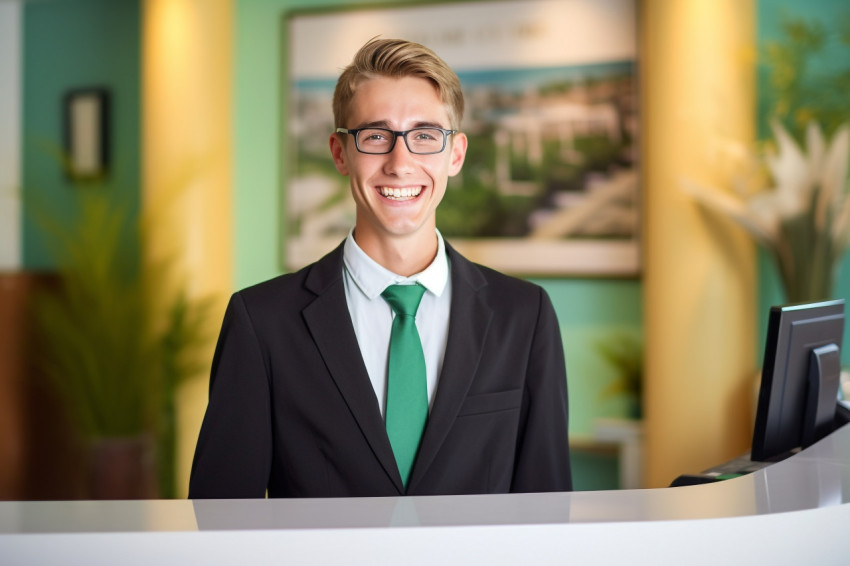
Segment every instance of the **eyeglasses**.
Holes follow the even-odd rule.
[[[393,150],[398,137],[402,137],[408,150],[414,154],[424,155],[441,153],[445,149],[448,136],[458,131],[432,127],[420,127],[404,131],[397,131],[381,128],[365,128],[355,129],[337,128],[335,132],[349,134],[354,136],[356,149],[361,153],[370,154],[388,154]]]

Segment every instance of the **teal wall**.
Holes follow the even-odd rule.
[[[782,24],[789,19],[801,19],[807,22],[818,22],[827,32],[823,38],[825,44],[822,54],[810,61],[811,65],[806,74],[812,84],[817,85],[818,76],[823,73],[833,73],[841,69],[850,76],[850,4],[845,0],[810,0],[804,3],[793,0],[757,0],[757,41],[760,51],[770,42],[783,39]],[[771,306],[786,303],[775,266],[766,253],[760,251],[758,258],[759,283],[757,312],[759,328],[757,348],[758,362],[761,366],[769,310]],[[771,136],[769,124],[774,94],[762,56],[757,71],[758,106],[757,111],[757,131],[760,139],[766,139]],[[850,299],[850,253],[842,262],[834,292],[834,298]],[[842,348],[842,361],[845,366],[850,365],[850,332],[846,332]],[[846,98],[847,102],[843,110],[843,121],[850,121],[850,98]],[[843,44],[836,35],[842,24],[847,38]],[[847,93],[843,91],[842,96],[847,97]]]
[[[599,344],[610,342],[623,335],[639,339],[642,334],[642,302],[640,281],[635,280],[557,279],[537,280],[548,292],[552,300],[560,322],[566,357],[570,402],[570,426],[572,435],[585,436],[593,434],[594,420],[603,417],[621,417],[630,415],[631,408],[626,397],[609,394],[606,390],[618,377],[618,369],[602,355]]]
[[[105,87],[111,92],[111,147],[113,171],[108,182],[116,197],[127,203],[133,216],[137,215],[139,207],[140,131],[140,0],[53,0],[23,3],[22,183],[23,187],[22,257],[24,269],[45,269],[54,265],[35,218],[46,210],[67,220],[72,216],[74,188],[64,177],[60,164],[63,124],[62,101],[67,90],[82,87]]]

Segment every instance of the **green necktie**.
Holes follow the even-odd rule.
[[[425,359],[415,321],[415,315],[425,290],[420,284],[410,285],[390,285],[381,294],[396,314],[392,324],[390,347],[389,351],[386,414],[386,428],[403,482],[406,487],[427,418],[428,408]]]

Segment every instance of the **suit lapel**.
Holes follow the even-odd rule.
[[[335,383],[373,451],[400,493],[404,493],[403,486],[376,399],[362,357],[348,312],[342,275],[343,263],[343,249],[340,245],[336,250],[314,265],[305,282],[305,286],[318,297],[303,310],[304,319],[327,367]]]
[[[451,318],[443,366],[431,412],[421,443],[408,488],[408,492],[414,489],[425,474],[449,432],[466,396],[477,369],[492,316],[492,310],[477,293],[487,283],[476,266],[461,256],[446,243],[451,263],[452,291]]]

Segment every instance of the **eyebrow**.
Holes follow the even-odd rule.
[[[379,128],[388,129],[394,131],[387,120],[380,120],[361,124],[355,129],[374,128]],[[442,129],[447,129],[437,122],[423,121],[415,122],[413,126],[407,129],[412,129],[426,127],[430,127]]]

